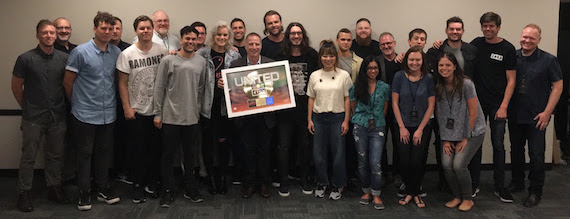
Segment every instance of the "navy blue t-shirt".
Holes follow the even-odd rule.
[[[552,83],[563,79],[562,72],[560,66],[556,57],[542,50],[537,49],[529,56],[523,56],[520,49],[516,52],[517,56],[517,64],[516,69],[517,73],[516,82],[516,86],[510,102],[509,113],[509,120],[521,124],[534,124],[538,121],[533,120],[539,113],[543,112],[547,105],[551,90]],[[522,88],[523,81],[526,89]]]
[[[431,74],[427,74],[417,81],[413,82],[407,78],[403,70],[396,73],[392,82],[391,91],[399,94],[398,104],[403,122],[406,127],[417,127],[419,126],[428,107],[428,98],[434,96],[435,96],[435,89],[433,77]],[[411,114],[414,104],[417,110],[418,120],[414,122],[411,121]]]

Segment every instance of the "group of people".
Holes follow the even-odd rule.
[[[115,160],[125,160],[133,187],[131,198],[134,203],[146,202],[146,196],[159,197],[161,207],[171,207],[177,188],[174,167],[182,162],[184,197],[194,202],[203,202],[196,175],[204,174],[210,195],[227,194],[229,178],[243,185],[242,197],[247,200],[257,192],[264,198],[270,198],[272,182],[282,197],[290,196],[292,174],[300,179],[302,193],[322,199],[329,190],[329,199],[338,200],[351,177],[358,176],[363,194],[358,203],[373,204],[375,209],[385,209],[380,192],[386,177],[401,178],[398,204],[406,206],[410,201],[421,208],[426,206],[422,185],[428,151],[433,130],[439,171],[439,188],[450,191],[452,198],[445,206],[468,212],[474,205],[473,199],[479,191],[482,146],[487,118],[491,128],[495,194],[504,202],[514,202],[511,193],[525,190],[525,146],[528,142],[530,165],[528,196],[523,205],[529,207],[537,205],[541,199],[545,173],[545,129],[562,91],[562,73],[555,57],[537,47],[541,39],[541,28],[535,24],[528,24],[522,31],[519,50],[498,35],[502,17],[491,11],[480,17],[482,36],[469,43],[462,41],[464,30],[463,21],[457,16],[446,21],[447,40],[437,42],[424,54],[427,33],[418,27],[409,33],[409,50],[401,55],[395,52],[396,41],[390,32],[381,33],[378,41],[371,39],[371,22],[365,18],[357,20],[354,41],[350,29],[341,28],[335,40],[323,40],[318,51],[311,47],[307,31],[300,22],[292,22],[283,30],[281,15],[272,9],[264,15],[265,38],[254,32],[247,33],[244,20],[235,17],[229,24],[221,20],[211,27],[207,37],[206,27],[201,21],[182,28],[178,37],[171,33],[169,15],[159,10],[150,17],[141,14],[132,22],[136,37],[132,45],[121,40],[122,21],[107,12],[98,12],[94,19],[94,38],[78,47],[68,41],[72,30],[68,19],[42,20],[36,26],[37,47],[19,56],[13,70],[12,91],[22,110],[23,144],[18,183],[19,193],[17,208],[25,212],[33,211],[31,192],[34,162],[41,143],[45,143],[45,174],[48,187],[48,199],[60,203],[69,203],[62,191],[62,183],[76,177],[79,190],[77,205],[78,210],[91,210],[91,195],[110,205],[120,201],[109,182],[109,162],[116,147],[126,147],[125,153],[115,153]],[[228,119],[224,92],[223,69],[267,63],[276,60],[288,60],[291,70],[296,108]],[[508,119],[512,156],[512,182],[506,186],[504,136]],[[386,143],[388,131],[392,136],[393,166],[388,170]],[[229,174],[229,161],[233,160],[233,176]],[[278,175],[272,179],[273,169]]]

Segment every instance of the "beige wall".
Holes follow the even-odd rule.
[[[392,1],[370,0],[353,1],[323,0],[256,1],[252,0],[231,1],[179,0],[162,1],[130,0],[117,1],[103,0],[95,1],[73,0],[49,0],[45,1],[31,0],[8,0],[0,2],[0,26],[5,27],[0,43],[5,52],[0,53],[0,95],[0,109],[19,109],[12,95],[10,88],[11,73],[16,59],[18,55],[34,47],[37,43],[35,36],[35,26],[41,18],[54,19],[61,16],[67,17],[71,21],[73,29],[72,42],[79,44],[88,41],[93,35],[92,20],[98,10],[107,11],[121,18],[124,23],[123,39],[129,43],[134,37],[132,22],[136,16],[143,14],[149,15],[158,8],[164,10],[170,15],[172,32],[177,33],[180,28],[197,20],[203,21],[208,27],[219,20],[229,21],[235,17],[240,17],[245,21],[249,31],[263,32],[262,17],[267,10],[274,9],[280,12],[283,17],[284,26],[293,21],[301,22],[307,30],[314,48],[318,49],[318,43],[323,39],[335,38],[337,31],[344,26],[354,31],[356,19],[367,16],[372,22],[373,36],[376,40],[381,32],[390,31],[395,35],[397,42],[397,52],[404,52],[407,48],[407,35],[410,30],[417,27],[424,28],[428,34],[428,46],[436,39],[444,39],[445,20],[452,16],[459,16],[465,21],[465,31],[464,40],[469,41],[481,35],[478,19],[484,12],[493,11],[501,15],[503,20],[502,28],[499,34],[519,48],[518,40],[522,28],[529,23],[538,23],[543,29],[543,39],[539,47],[556,55],[558,27],[559,0],[545,0],[541,1],[531,0],[480,0],[476,1],[464,0],[408,0]],[[16,168],[19,157],[19,119],[9,118],[2,118],[0,138],[0,168]],[[484,161],[489,162],[490,151],[486,150]]]

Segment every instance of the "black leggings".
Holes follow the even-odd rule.
[[[417,128],[418,127],[406,127],[410,134],[410,140],[408,144],[406,144],[400,141],[398,143],[399,157],[400,155],[399,166],[401,175],[406,186],[405,193],[412,196],[416,196],[419,194],[420,186],[422,183],[425,170],[427,154],[427,150],[431,133],[431,128],[429,124],[424,128],[421,141],[419,145],[414,145],[412,141],[413,135]],[[398,140],[400,135],[398,130]]]
[[[213,115],[211,119],[201,117],[203,139],[202,148],[202,153],[205,167],[209,176],[221,176],[226,174],[231,150],[229,140],[230,133],[229,132],[231,123],[229,121],[227,117],[218,117]],[[225,137],[225,141],[221,142],[218,140]]]

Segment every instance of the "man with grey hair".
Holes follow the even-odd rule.
[[[157,10],[152,14],[152,18],[154,26],[152,42],[154,42],[164,46],[171,53],[176,51],[180,49],[180,45],[178,37],[177,37],[169,32],[170,24],[170,20],[168,15],[162,10]],[[135,36],[133,43],[138,42],[138,37]]]
[[[72,33],[72,28],[70,23],[66,18],[62,17],[58,18],[53,22],[56,28],[56,35],[57,37],[55,42],[53,46],[57,50],[59,50],[69,54],[71,50],[78,46],[77,45],[70,42],[69,41],[70,38]]]

